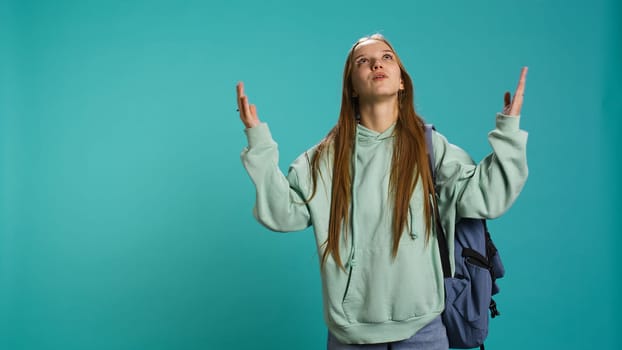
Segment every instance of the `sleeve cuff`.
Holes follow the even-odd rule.
[[[249,149],[257,145],[271,143],[272,139],[271,133],[268,127],[267,123],[262,122],[256,126],[251,128],[246,128],[244,131],[246,134],[248,141]]]
[[[496,118],[496,128],[503,132],[512,132],[520,130],[520,116],[509,116],[501,113],[497,113]]]

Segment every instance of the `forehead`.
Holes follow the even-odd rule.
[[[370,54],[377,52],[392,51],[390,47],[385,42],[377,40],[371,39],[358,44],[353,53],[353,57],[358,57],[356,56]]]

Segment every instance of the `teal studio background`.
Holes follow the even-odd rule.
[[[50,1],[2,0],[0,16],[0,349],[324,349],[326,330],[323,320],[318,262],[312,230],[288,234],[273,233],[260,226],[251,215],[255,191],[238,157],[246,141],[236,110],[235,83],[241,79],[281,148],[281,169],[326,134],[338,115],[343,64],[349,48],[359,37],[381,31],[391,40],[415,82],[417,110],[451,140],[479,160],[489,152],[487,137],[506,90],[514,91],[522,65],[530,66],[521,126],[529,132],[530,178],[520,198],[505,216],[489,223],[508,269],[497,300],[502,316],[492,321],[488,349],[619,349],[620,239],[616,208],[620,194],[619,141],[621,109],[622,7],[619,1],[358,1],[354,2],[228,1]]]

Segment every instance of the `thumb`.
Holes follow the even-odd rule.
[[[504,101],[503,114],[507,115],[510,113],[511,107],[511,95],[509,92],[505,92],[504,97]]]

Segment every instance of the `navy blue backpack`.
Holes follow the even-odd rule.
[[[486,221],[482,219],[463,218],[456,223],[454,244],[455,248],[455,275],[451,275],[448,246],[437,208],[434,208],[438,240],[444,276],[445,292],[445,309],[442,315],[442,319],[447,331],[450,348],[466,349],[479,347],[484,350],[484,341],[488,335],[489,321],[488,310],[493,318],[499,315],[495,302],[491,297],[499,292],[496,279],[503,277],[505,272],[500,257],[487,229]],[[434,181],[435,174],[432,139],[433,126],[426,125],[426,139],[430,164]]]

